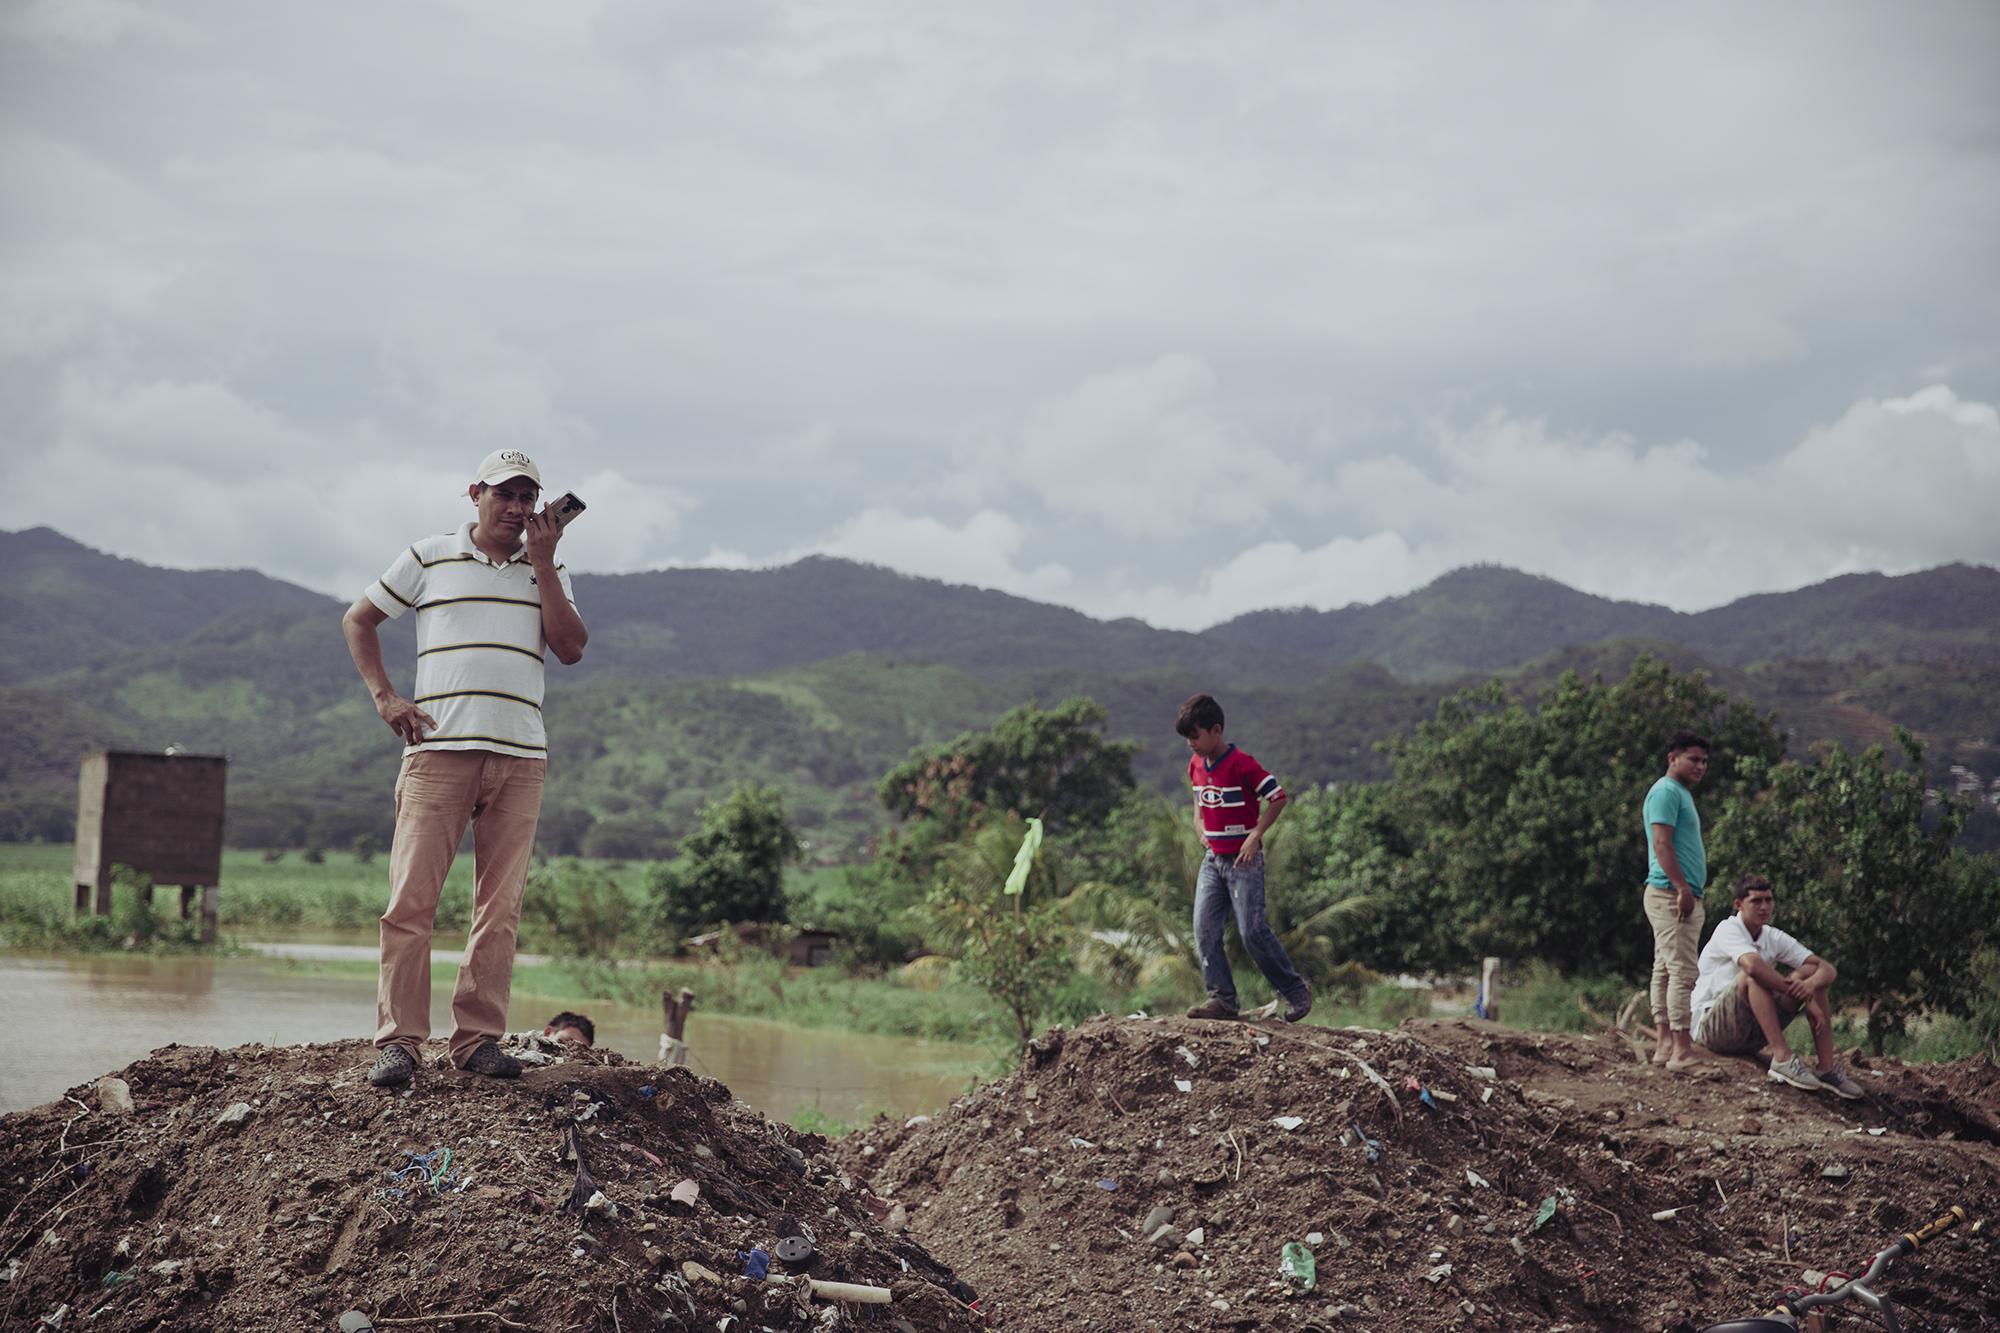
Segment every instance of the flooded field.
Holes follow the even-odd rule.
[[[279,1045],[368,1036],[375,1022],[373,977],[311,974],[259,958],[200,959],[93,956],[51,958],[0,954],[0,1009],[13,1018],[0,1032],[0,1113],[35,1106],[171,1043],[228,1047],[254,1042]],[[779,1119],[813,1106],[833,1120],[854,1121],[878,1110],[904,1115],[937,1110],[989,1062],[985,1051],[972,1046],[817,1029],[702,1013],[698,1008],[686,1031],[696,1072],[723,1080],[742,1100]],[[658,1052],[659,1011],[599,1003],[586,1007],[597,1028],[599,1044],[633,1059],[652,1060]],[[516,989],[509,1025],[537,1028],[564,1004]],[[432,1024],[437,1037],[449,1033],[450,969],[434,971]]]

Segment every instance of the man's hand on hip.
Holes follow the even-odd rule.
[[[408,745],[421,744],[425,730],[435,731],[438,725],[430,715],[409,700],[391,692],[376,699],[376,708],[383,721]]]
[[[1688,920],[1696,914],[1697,906],[1697,900],[1689,887],[1683,886],[1676,890],[1677,898],[1677,917],[1681,920]]]
[[[1241,866],[1250,864],[1261,851],[1261,833],[1253,830],[1244,840],[1235,859],[1234,864]]]

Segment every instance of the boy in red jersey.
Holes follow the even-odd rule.
[[[1303,1021],[1312,1008],[1311,992],[1268,923],[1265,913],[1263,836],[1282,811],[1288,797],[1276,778],[1224,737],[1224,715],[1219,703],[1207,694],[1197,694],[1183,704],[1175,727],[1192,751],[1188,772],[1206,850],[1198,877],[1193,917],[1197,950],[1208,999],[1188,1012],[1190,1018],[1236,1019],[1239,1009],[1234,980],[1224,947],[1225,924],[1233,913],[1246,951],[1286,1005],[1287,1022]]]

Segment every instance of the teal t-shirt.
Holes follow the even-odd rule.
[[[1648,792],[1643,809],[1649,868],[1648,886],[1671,889],[1672,885],[1660,864],[1653,845],[1652,824],[1666,824],[1673,828],[1672,841],[1679,868],[1696,898],[1703,896],[1706,880],[1706,860],[1699,817],[1691,793],[1670,776],[1662,776]]]

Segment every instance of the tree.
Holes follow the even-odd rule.
[[[945,839],[957,837],[985,812],[1043,817],[1052,834],[1070,825],[1101,823],[1133,785],[1131,762],[1136,744],[1104,740],[1105,710],[1091,699],[1073,698],[1046,712],[1031,702],[1008,712],[988,730],[968,732],[946,745],[917,751],[886,775],[877,791],[882,802],[898,819],[931,821]]]
[[[1005,895],[1003,887],[1026,828],[1023,818],[995,818],[952,846],[939,868],[939,876],[926,901],[929,935],[938,951],[957,958],[970,977],[1008,1010],[1023,1045],[1033,1036],[1036,1022],[1070,972],[1072,935],[1054,900],[1050,849],[1046,843],[1022,895]]]
[[[1967,817],[1968,804],[1947,791],[1927,810],[1921,743],[1899,727],[1894,735],[1904,763],[1891,764],[1880,745],[1853,755],[1834,743],[1813,764],[1779,763],[1769,773],[1770,788],[1734,815],[1717,841],[1715,863],[1731,878],[1750,871],[1769,877],[1780,898],[1779,926],[1835,962],[1839,996],[1867,1003],[1870,1047],[1880,1054],[1888,1037],[1902,1032],[1910,1014],[1925,1007],[1970,1017],[1976,992],[1974,959],[1982,945],[1997,939],[1993,924],[2000,902],[1993,877],[1955,863],[1952,842]]]
[[[661,923],[679,935],[704,926],[738,922],[780,923],[788,919],[783,872],[803,851],[787,820],[781,793],[769,785],[741,784],[725,800],[703,807],[699,830],[683,841],[681,858],[653,869],[649,885]]]
[[[607,868],[568,860],[561,860],[530,870],[525,888],[523,917],[533,924],[551,949],[562,956],[595,961],[612,960],[631,944],[631,937],[639,922],[638,910]]]
[[[1376,918],[1369,964],[1380,969],[1464,967],[1483,954],[1542,959],[1562,969],[1638,971],[1650,957],[1651,937],[1637,926],[1637,891],[1647,871],[1640,807],[1646,788],[1663,770],[1663,744],[1674,731],[1690,728],[1710,737],[1714,763],[1697,799],[1713,827],[1783,753],[1775,722],[1709,685],[1703,673],[1681,675],[1646,655],[1616,685],[1567,673],[1530,708],[1496,682],[1446,699],[1414,735],[1386,746],[1395,771],[1368,806],[1339,808],[1345,830],[1326,849],[1318,877],[1340,879],[1353,892],[1357,873],[1381,877],[1386,910]],[[1370,828],[1382,839],[1379,856],[1357,845]]]
[[[675,848],[672,830],[665,822],[651,814],[635,813],[605,816],[593,822],[582,836],[581,845],[584,855],[597,859],[624,860],[655,860],[670,856]]]

